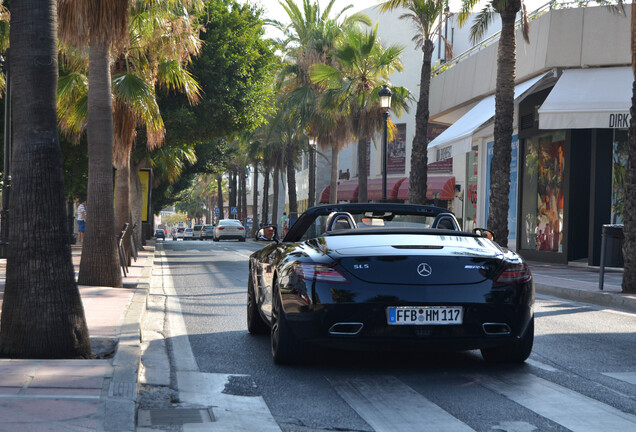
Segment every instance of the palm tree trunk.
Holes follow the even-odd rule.
[[[494,148],[490,170],[491,176],[491,191],[489,205],[488,226],[494,233],[498,243],[505,248],[508,244],[508,222],[510,179],[510,169],[512,145],[514,102],[514,91],[516,52],[515,31],[514,25],[516,14],[520,8],[514,9],[511,5],[505,10],[500,11],[502,23],[502,29],[499,43],[495,103]],[[519,1],[511,1],[507,3],[519,3]]]
[[[296,172],[294,164],[294,143],[288,143],[286,150],[286,168],[289,204],[289,218],[293,214],[297,216],[298,210],[297,198],[296,183]]]
[[[229,207],[237,207],[237,191],[236,184],[237,186],[236,177],[236,170],[232,168],[229,172],[228,192],[229,194]]]
[[[78,284],[83,285],[122,287],[122,279],[115,233],[112,154],[113,150],[113,118],[110,67],[110,55],[109,44],[95,40],[90,40],[89,67],[91,72],[89,76],[88,109],[88,126],[87,130],[89,163],[86,231],[80,266]]]
[[[69,234],[66,218],[61,150],[57,136],[56,95],[58,72],[56,0],[34,2],[13,2],[11,10],[11,58],[13,105],[13,117],[18,120],[13,123],[13,198],[10,217],[7,269],[0,328],[0,356],[14,358],[89,358],[92,352],[83,307],[74,275]]]
[[[278,224],[278,213],[279,193],[280,173],[280,169],[276,167],[274,171],[273,182],[273,191],[272,214],[272,223],[276,225]],[[281,226],[277,232],[282,233],[282,227]]]
[[[622,292],[632,294],[636,293],[636,71],[634,68],[634,59],[636,59],[636,7],[632,3],[631,10],[631,37],[632,59],[632,66],[634,73],[634,82],[632,88],[632,95],[630,113],[630,123],[628,135],[628,155],[627,168],[625,177],[624,196],[625,207],[623,216],[624,220],[624,241],[623,245],[624,271],[622,282]]]
[[[130,194],[130,166],[128,161],[125,165],[117,169],[116,174],[116,189],[115,212],[115,224],[116,232],[121,232],[124,226],[131,223],[130,216],[129,196]],[[123,242],[127,263],[129,266],[131,262],[130,239],[132,226],[126,233]]]
[[[415,131],[415,135],[413,141],[411,157],[411,168],[409,178],[409,202],[415,204],[423,204],[426,202],[427,182],[428,150],[427,152],[428,140],[429,102],[431,61],[434,48],[434,43],[430,40],[426,40],[423,47],[423,59],[420,78],[420,92],[417,105]]]
[[[367,138],[359,138],[358,141],[358,203],[367,203],[368,201],[367,185],[368,181],[367,166],[367,150],[369,143]]]
[[[217,206],[219,209],[219,219],[223,219],[224,217],[224,203],[223,199],[222,182],[222,174],[217,174]]]
[[[251,237],[255,237],[258,229],[258,174],[259,176],[258,167],[258,163],[259,162],[255,161],[253,167],[254,170],[253,201],[252,226]]]
[[[316,148],[310,145],[309,156],[309,176],[308,199],[308,207],[312,207],[315,206],[316,200]]]
[[[269,176],[270,176],[269,171],[269,167],[265,165],[264,174],[263,199],[262,200],[262,224],[267,224],[269,220],[269,183],[270,185]]]
[[[142,234],[142,229],[143,225],[142,220],[142,203],[143,197],[142,195],[143,191],[140,179],[138,174],[141,164],[133,164],[131,168],[129,186],[130,184],[130,189],[129,194],[130,198],[129,203],[134,204],[130,206],[131,214],[131,221],[136,228],[133,234],[135,237],[135,243],[139,248],[140,250],[143,249],[144,241]]]
[[[331,149],[332,156],[331,171],[330,186],[329,203],[333,204],[337,202],[338,175],[338,158],[340,147],[337,142],[332,142]]]

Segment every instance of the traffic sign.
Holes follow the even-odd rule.
[[[220,215],[220,210],[218,207],[214,209],[214,213],[216,217],[219,217]]]
[[[231,214],[233,215],[237,215],[238,213],[238,207],[231,207]]]

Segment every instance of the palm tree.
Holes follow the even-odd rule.
[[[330,0],[322,14],[318,2],[312,3],[308,0],[303,0],[303,11],[291,0],[284,0],[282,4],[290,20],[290,24],[286,26],[276,23],[277,27],[286,34],[286,40],[281,43],[285,48],[286,63],[281,73],[281,86],[284,94],[282,107],[292,113],[297,122],[297,128],[293,133],[289,131],[288,136],[296,136],[295,144],[289,144],[287,165],[290,214],[297,211],[295,188],[290,185],[296,181],[292,177],[294,155],[304,146],[305,140],[302,136],[308,127],[311,134],[316,136],[320,148],[330,148],[334,143],[338,151],[348,139],[348,131],[338,136],[333,136],[333,129],[322,129],[326,125],[333,126],[334,122],[320,117],[325,116],[333,116],[318,107],[319,94],[324,90],[319,86],[312,83],[309,77],[309,68],[316,63],[331,64],[331,57],[336,45],[336,41],[340,39],[345,28],[357,25],[370,25],[370,19],[364,14],[353,14],[338,22],[340,18],[352,5],[346,6],[332,17],[331,13],[336,0]],[[337,150],[335,156],[332,152],[332,173],[335,165],[337,175]],[[315,168],[310,173],[310,184],[315,185]],[[337,177],[331,188],[335,193],[337,187]],[[310,199],[316,199],[314,190]],[[347,128],[339,128],[341,132]]]
[[[491,0],[476,16],[471,29],[471,40],[476,44],[483,36],[489,23],[494,19],[497,13],[501,18],[502,28],[498,48],[495,102],[494,137],[493,157],[490,169],[491,175],[491,189],[489,204],[488,226],[494,233],[498,243],[503,247],[507,247],[509,230],[508,223],[510,180],[510,169],[512,145],[514,106],[514,92],[516,69],[516,49],[515,26],[516,15],[521,11],[522,15],[522,33],[526,42],[529,42],[529,26],[525,6],[522,0]],[[464,0],[458,18],[460,24],[466,23],[477,0]]]
[[[58,71],[58,58],[56,26],[56,4],[54,0],[35,2],[16,2],[12,3],[11,59],[13,101],[13,117],[20,120],[13,123],[13,195],[19,197],[11,204],[6,282],[4,293],[0,330],[0,356],[14,358],[89,358],[92,352],[83,307],[74,274],[65,208],[61,150],[57,135],[56,94]]]
[[[418,32],[413,39],[416,44],[416,48],[422,48],[423,56],[420,78],[420,85],[419,98],[417,103],[415,133],[412,146],[409,194],[409,202],[414,203],[426,203],[428,155],[427,151],[428,141],[427,132],[429,117],[429,92],[430,88],[432,55],[434,50],[433,38],[437,36],[441,37],[439,30],[442,23],[448,18],[449,14],[445,13],[448,9],[448,0],[389,0],[380,5],[380,11],[384,12],[401,7],[405,8],[410,12],[401,16],[401,18],[409,19],[417,26]],[[447,52],[450,48],[449,43],[445,40]]]
[[[130,196],[130,182],[136,180],[136,171],[131,171],[131,162],[130,158],[138,126],[146,126],[146,144],[150,150],[160,145],[164,137],[164,127],[155,92],[155,87],[161,87],[185,93],[191,103],[198,103],[200,88],[197,82],[185,68],[192,56],[198,53],[200,42],[197,36],[197,23],[192,21],[191,12],[199,10],[202,6],[201,0],[189,0],[182,2],[181,7],[172,7],[172,0],[163,0],[151,2],[137,2],[131,9],[128,46],[120,54],[113,67],[114,121],[115,130],[114,145],[114,160],[117,170],[116,229],[131,221]],[[128,258],[130,255],[130,242],[126,239],[124,243]],[[136,200],[135,204],[140,207],[142,202]]]
[[[122,279],[115,235],[113,180],[112,164],[114,131],[110,68],[111,64],[110,52],[113,44],[125,41],[128,35],[127,31],[129,0],[58,0],[59,32],[60,40],[64,43],[82,50],[89,45],[89,79],[87,105],[87,129],[89,164],[86,235],[80,265],[79,283],[88,285],[122,287]]]
[[[404,48],[396,45],[384,49],[377,36],[377,24],[371,31],[364,31],[354,27],[347,28],[343,38],[334,54],[337,67],[322,63],[313,65],[310,69],[310,76],[313,81],[328,88],[324,95],[325,105],[338,109],[348,115],[351,121],[351,129],[358,142],[358,202],[367,202],[367,151],[370,138],[384,125],[380,111],[378,93],[383,83],[387,82],[390,74],[403,69],[399,57]],[[401,110],[406,109],[410,95],[405,88],[392,87],[393,94],[392,105],[396,114],[401,114]]]

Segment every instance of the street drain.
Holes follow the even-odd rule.
[[[192,423],[210,423],[215,421],[215,417],[211,407],[207,409],[164,409],[138,410],[138,426],[143,427],[147,427],[163,425],[182,425]]]

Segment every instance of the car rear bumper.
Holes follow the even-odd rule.
[[[298,339],[312,344],[350,349],[394,349],[398,347],[413,349],[467,350],[492,347],[517,339],[524,334],[533,316],[534,290],[532,283],[527,283],[500,293],[482,286],[465,287],[459,290],[465,294],[471,290],[473,295],[460,297],[449,295],[448,288],[428,291],[420,288],[421,299],[408,298],[408,293],[399,299],[400,287],[390,287],[390,292],[379,293],[373,298],[366,299],[359,295],[342,300],[335,302],[333,295],[338,291],[333,285],[328,291],[316,286],[314,298],[328,300],[329,303],[307,302],[297,290],[283,296],[284,308],[292,331]],[[391,306],[461,306],[463,310],[462,324],[445,325],[388,325],[387,310]]]

